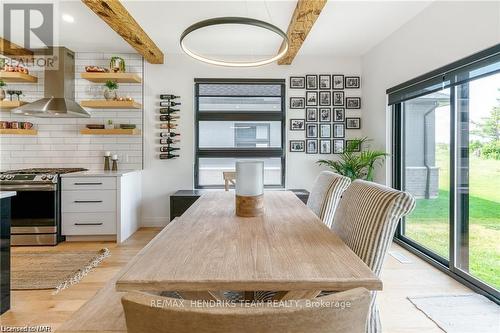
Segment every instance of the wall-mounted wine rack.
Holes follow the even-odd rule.
[[[172,153],[181,149],[173,146],[179,143],[178,137],[180,134],[176,132],[178,125],[177,120],[179,120],[180,116],[175,114],[181,111],[177,107],[182,103],[174,101],[180,98],[180,96],[176,96],[172,94],[161,94],[160,97],[161,100],[160,105],[160,129],[162,130],[160,133],[160,150],[159,159],[172,159],[180,156]]]

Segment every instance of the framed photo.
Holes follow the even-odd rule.
[[[331,140],[319,140],[320,150],[320,154],[330,154],[332,153],[331,144]]]
[[[305,141],[303,140],[290,140],[290,146],[289,151],[292,152],[304,152],[305,150]]]
[[[317,122],[318,120],[318,112],[317,108],[306,108],[306,121],[309,122]]]
[[[306,154],[317,154],[318,152],[318,140],[316,139],[308,139],[310,140],[306,140]]]
[[[290,119],[290,131],[301,131],[305,130],[305,120],[303,119]]]
[[[317,138],[318,136],[318,124],[314,123],[306,123],[306,138]]]
[[[305,108],[305,98],[303,97],[290,97],[290,109],[301,109]]]
[[[309,90],[317,90],[318,88],[318,76],[316,75],[306,75],[306,89]]]
[[[333,96],[333,106],[344,106],[344,92],[342,91],[334,91],[332,92]]]
[[[319,75],[319,89],[322,90],[330,90],[331,88],[331,76],[329,75]]]
[[[340,154],[344,153],[344,148],[345,148],[344,144],[344,140],[342,139],[334,139],[333,142],[333,153],[336,154]]]
[[[319,137],[322,138],[331,138],[331,124],[320,124],[319,127]]]
[[[360,77],[358,76],[346,76],[345,79],[345,89],[353,89],[360,88]]]
[[[297,77],[293,76],[295,77],[290,77],[290,80],[289,85],[290,89],[305,89],[305,77]]]
[[[333,126],[333,138],[344,138],[345,136],[345,127],[343,123],[334,123]]]
[[[361,129],[361,118],[348,118],[350,117],[346,118],[346,129]]]
[[[360,109],[361,107],[361,98],[359,97],[347,97],[346,100],[346,109]]]
[[[331,92],[329,91],[320,91],[319,94],[319,105],[322,106],[331,106]]]
[[[361,152],[361,144],[359,140],[346,140],[346,149],[347,149],[352,152]]]
[[[343,108],[334,108],[333,111],[333,121],[336,122],[344,122],[345,120],[345,109]]]
[[[309,106],[317,106],[318,104],[318,92],[316,91],[306,91],[306,105]]]
[[[319,121],[322,122],[331,122],[331,109],[329,108],[320,108],[319,111]]]
[[[340,75],[338,74],[336,75],[332,75],[332,83],[333,81],[332,89],[335,90],[343,90],[344,88],[344,75]]]

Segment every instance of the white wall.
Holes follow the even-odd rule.
[[[365,54],[362,58],[363,86],[363,94],[365,109],[363,116],[363,122],[371,126],[364,126],[364,134],[375,140],[373,146],[390,151],[390,120],[386,105],[386,90],[391,87],[494,45],[500,42],[500,2],[496,1],[483,2],[479,1],[462,1],[456,2],[436,1],[377,46]],[[378,169],[376,180],[382,183],[390,183],[390,160],[387,160],[385,169]]]
[[[194,78],[280,78],[287,79],[291,75],[321,74],[361,75],[360,58],[318,58],[298,57],[292,66],[279,66],[274,64],[257,68],[238,69],[213,66],[198,62],[184,55],[167,55],[164,65],[145,64],[145,81],[144,158],[145,162],[143,174],[143,224],[148,225],[162,225],[167,223],[169,215],[169,195],[178,189],[193,189],[194,145]],[[170,93],[181,96],[181,117],[178,130],[181,134],[180,158],[169,160],[158,159],[159,147],[159,132],[158,105],[160,93]],[[288,153],[288,139],[304,139],[303,132],[287,132],[287,155],[286,184],[287,188],[304,188],[309,189],[320,169],[315,163],[318,159],[335,155],[307,155],[303,153]],[[289,118],[305,118],[304,110],[287,110],[287,130]],[[287,107],[289,96],[304,96],[305,90],[287,90]],[[361,88],[346,92],[346,96],[361,96]],[[363,111],[347,110],[345,116],[359,116]],[[349,130],[346,135],[360,137],[360,131]]]

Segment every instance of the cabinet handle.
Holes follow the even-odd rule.
[[[74,203],[101,203],[104,201],[100,200],[75,200]]]
[[[102,225],[104,223],[75,223],[73,224],[78,226],[89,225],[94,226],[98,225]]]
[[[94,183],[74,183],[74,185],[102,185],[102,182],[96,182]]]

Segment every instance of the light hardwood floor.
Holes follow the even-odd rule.
[[[64,251],[88,249],[100,249],[106,247],[110,250],[111,256],[79,283],[55,296],[49,290],[33,291],[16,291],[12,292],[12,309],[0,317],[1,326],[50,325],[54,331],[103,286],[109,280],[145,245],[159,232],[159,228],[142,228],[122,245],[118,246],[111,242],[83,242],[63,243],[54,248],[40,247],[35,249],[42,251]],[[442,332],[434,323],[412,305],[405,297],[409,296],[447,294],[461,294],[470,293],[470,290],[446,275],[400,247],[394,244],[391,250],[401,252],[412,260],[412,264],[402,264],[388,254],[383,270],[382,277],[384,284],[384,291],[379,293],[378,299],[384,332],[396,333],[409,332]],[[27,248],[12,248],[16,252],[33,250],[33,247]]]

